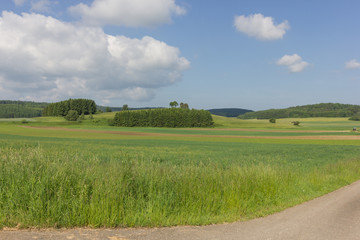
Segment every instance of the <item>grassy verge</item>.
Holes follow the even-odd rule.
[[[22,136],[18,133],[0,141],[0,226],[72,227],[77,226],[109,227],[128,226],[164,226],[188,224],[197,225],[226,222],[263,216],[321,195],[350,183],[360,178],[360,149],[356,146],[296,144],[220,142],[193,141],[181,138],[167,139],[128,138],[110,139],[84,138],[81,134],[74,138],[49,137],[45,135],[39,136]]]

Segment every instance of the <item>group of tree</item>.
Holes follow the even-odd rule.
[[[205,110],[200,110],[180,108],[175,108],[153,109],[142,110],[128,111],[123,111],[116,113],[113,121],[113,125],[117,126],[130,127],[172,127],[170,128],[179,127],[210,127],[214,125],[211,113]]]
[[[322,103],[318,104],[308,105],[292,107],[284,109],[273,109],[261,111],[251,112],[246,113],[238,116],[238,118],[243,119],[267,119],[276,118],[274,119],[283,118],[297,118],[320,117],[351,117],[356,115],[360,113],[360,105],[355,105],[335,103]]]
[[[28,101],[20,101],[4,100],[0,100],[0,118],[27,118],[38,117],[42,115],[42,110],[49,104],[47,103],[39,103]]]
[[[169,103],[170,107],[173,108],[177,108],[175,107],[179,106],[178,102],[177,101],[173,101]],[[189,105],[186,103],[181,102],[180,105],[180,108],[183,109],[189,109]]]
[[[94,101],[89,99],[69,99],[69,100],[53,103],[50,104],[45,107],[43,111],[43,116],[67,116],[70,110],[76,111],[79,116],[82,115],[95,114],[97,109]]]

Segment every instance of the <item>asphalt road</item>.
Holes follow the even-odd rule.
[[[360,240],[360,180],[350,185],[324,196],[267,217],[244,222],[237,222],[229,224],[214,225],[199,227],[191,227],[193,226],[147,229],[97,229],[99,230],[87,229],[53,230],[52,229],[42,230],[4,230],[0,231],[0,240],[19,240],[46,239],[61,240],[65,239],[90,240],[134,240],[162,240],[166,239],[171,240],[236,240],[240,239],[249,240],[276,240],[285,239],[297,240],[301,239],[312,240],[329,240],[333,239],[350,240]]]

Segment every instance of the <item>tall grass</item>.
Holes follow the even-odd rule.
[[[242,164],[238,161],[222,161],[222,159],[203,161],[190,160],[182,163],[183,151],[176,160],[177,152],[161,155],[143,154],[147,151],[129,151],[120,149],[116,152],[105,154],[99,151],[91,151],[92,148],[50,147],[45,144],[38,144],[21,142],[16,144],[1,144],[0,153],[0,226],[72,227],[77,226],[109,227],[126,226],[166,226],[182,224],[193,224],[198,225],[246,219],[265,215],[307,200],[325,193],[356,180],[360,177],[360,160],[350,157],[336,161],[327,161],[323,159],[318,164],[306,163],[302,166],[277,159],[277,156],[266,156],[266,150],[259,155],[254,154],[255,159],[252,163]],[[286,164],[272,164],[272,159],[275,163],[281,161]]]

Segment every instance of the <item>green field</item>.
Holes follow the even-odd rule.
[[[278,119],[276,125],[264,120],[244,120],[214,116],[215,128],[206,129],[124,128],[108,126],[107,120],[113,117],[114,113],[104,113],[79,123],[70,123],[55,117],[35,118],[25,123],[18,121],[0,121],[0,227],[75,227],[79,226],[102,227],[125,227],[148,226],[199,225],[245,220],[273,213],[329,192],[360,179],[360,133],[351,131],[353,127],[360,127],[344,118]],[[301,122],[299,128],[290,124],[294,119]]]

